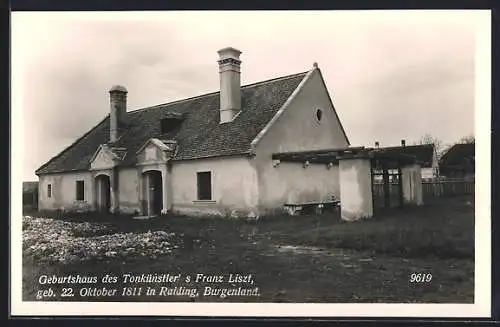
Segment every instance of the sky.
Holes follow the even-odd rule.
[[[376,140],[383,146],[398,145],[403,138],[409,145],[427,133],[447,144],[454,143],[464,136],[474,134],[476,40],[479,20],[471,11],[400,11],[232,12],[131,12],[86,13],[14,12],[12,18],[12,67],[14,110],[21,110],[23,123],[15,127],[22,129],[23,180],[37,180],[34,171],[95,125],[109,113],[109,88],[116,83],[128,88],[128,111],[216,91],[220,88],[216,51],[229,45],[242,51],[241,81],[243,85],[309,70],[316,61],[321,70],[335,107],[352,145],[373,146]]]

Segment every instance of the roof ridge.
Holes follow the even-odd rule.
[[[398,145],[383,147],[379,147],[379,149],[386,149],[399,148],[403,148],[420,147],[425,147],[436,146],[432,143],[427,143],[429,144],[422,144],[404,145]]]
[[[274,82],[279,80],[292,78],[301,75],[306,74],[310,71],[308,70],[309,71],[304,71],[299,73],[289,74],[290,75],[281,76],[273,78],[266,80],[261,81],[252,83],[251,84],[243,85],[242,88],[256,86],[254,85],[261,84],[265,84],[270,82]]]
[[[161,107],[165,106],[169,106],[183,102],[214,95],[221,92],[219,91],[215,91],[191,97],[172,101],[156,105],[136,109],[126,112],[129,114],[140,112],[144,110],[152,109]],[[245,85],[241,86],[241,88],[246,88],[258,86],[266,84],[266,83],[275,82],[279,80],[287,79],[299,76],[307,73],[308,71],[297,73],[278,77]]]
[[[153,119],[158,120],[163,117],[163,112],[178,111],[188,113],[197,108],[201,107],[201,116],[197,118],[198,115],[189,115],[185,118],[189,120],[194,124],[186,127],[186,140],[191,135],[203,137],[213,143],[208,150],[201,144],[193,143],[193,149],[186,150],[179,158],[176,153],[175,158],[186,160],[208,156],[213,157],[246,154],[244,147],[246,143],[251,141],[255,133],[251,131],[240,131],[245,139],[245,144],[232,144],[232,134],[239,131],[216,128],[214,132],[206,123],[214,119],[207,108],[212,108],[218,95],[219,91],[132,111],[140,113],[136,115],[130,114],[131,125],[121,137],[119,141],[110,147],[126,147],[129,151],[110,150],[122,158],[124,166],[134,164],[136,158],[135,151],[140,146],[150,137],[157,133],[157,125],[152,126],[149,120]],[[39,176],[50,173],[87,170],[89,165],[87,157],[92,155],[92,151],[108,141],[103,129],[107,126],[109,119],[109,114],[59,153],[37,169],[35,174]],[[301,72],[254,83],[243,86],[242,97],[246,98],[257,99],[259,103],[251,102],[251,106],[259,108],[267,104],[272,105],[272,109],[278,109],[280,105],[287,100],[292,89],[307,76],[308,72]],[[266,122],[271,112],[263,112],[259,110],[258,115],[265,115]],[[221,137],[215,137],[217,133],[230,133]],[[132,133],[140,133],[135,137],[129,137]],[[198,125],[204,121],[201,131]],[[176,146],[177,153],[182,148]],[[265,121],[256,123],[263,125]],[[169,145],[169,143],[162,140],[164,144]],[[76,152],[72,152],[74,147]],[[186,106],[190,108],[182,108]]]

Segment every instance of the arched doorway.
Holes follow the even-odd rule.
[[[162,175],[160,171],[154,170],[143,172],[144,197],[143,206],[143,211],[145,215],[151,216],[160,215],[163,208],[163,190]]]
[[[110,212],[111,207],[110,186],[110,177],[106,175],[98,175],[95,179],[95,183],[96,191],[95,189],[96,199],[96,206],[98,211],[103,212]]]

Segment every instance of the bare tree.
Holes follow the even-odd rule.
[[[428,144],[433,144],[435,145],[443,143],[437,138],[432,136],[431,134],[427,133],[420,138],[420,139],[415,142],[415,144],[419,145]]]
[[[430,134],[426,132],[420,139],[413,143],[416,145],[434,144],[434,148],[438,159],[442,156],[443,152],[445,146],[441,140],[436,137],[434,137]]]
[[[475,136],[473,134],[466,136],[462,137],[458,143],[463,144],[475,144]]]

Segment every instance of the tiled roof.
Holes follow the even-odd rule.
[[[475,161],[475,143],[469,144],[456,144],[446,151],[443,155],[440,162],[440,166],[444,168],[448,166],[452,167],[453,166],[467,166],[474,165]]]
[[[173,140],[177,141],[177,150],[173,160],[184,160],[211,157],[243,154],[248,153],[252,141],[271,119],[290,96],[308,73],[304,72],[253,84],[242,87],[242,111],[231,123],[219,124],[219,92],[212,93],[192,98],[128,112],[127,117],[128,125],[127,129],[113,147],[125,148],[127,152],[121,165],[130,166],[135,164],[137,159],[136,152],[150,138]],[[90,165],[89,161],[101,144],[109,142],[109,115],[92,129],[68,147],[37,170],[35,174],[41,174],[80,170],[87,170]],[[161,134],[161,118],[183,117],[179,126],[165,134]]]
[[[388,154],[392,153],[397,154],[403,154],[413,156],[417,160],[422,163],[422,167],[428,168],[432,167],[434,154],[434,144],[425,144],[421,145],[410,145],[402,146],[386,147],[380,148],[384,153]]]

